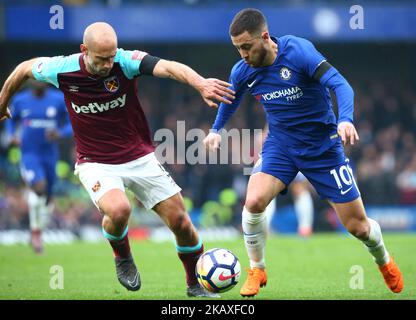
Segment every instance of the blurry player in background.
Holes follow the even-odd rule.
[[[254,168],[248,184],[245,205],[242,215],[242,224],[246,248],[250,261],[250,268],[247,279],[240,291],[241,296],[255,296],[267,282],[264,248],[266,242],[267,224],[264,211],[270,202],[276,195],[285,191],[300,170],[310,182],[322,199],[327,199],[334,208],[343,224],[350,233],[363,242],[373,257],[390,290],[398,294],[403,288],[403,277],[397,265],[386,249],[379,224],[374,220],[367,218],[363,203],[348,160],[345,156],[342,144],[354,144],[359,138],[353,123],[354,93],[351,87],[345,79],[316,49],[308,40],[290,35],[274,38],[269,35],[266,19],[260,11],[255,9],[244,9],[235,16],[230,26],[230,34],[232,42],[239,52],[242,59],[233,66],[230,78],[236,97],[231,106],[220,105],[212,131],[204,141],[209,150],[217,150],[221,141],[221,135],[217,133],[225,124],[238,107],[244,92],[248,91],[254,97],[263,104],[270,132],[264,144],[261,159]],[[334,92],[338,103],[339,116],[337,120],[334,113],[329,89]]]
[[[313,224],[314,214],[313,199],[310,190],[310,184],[303,174],[300,171],[289,186],[289,190],[292,194],[294,202],[294,208],[298,223],[298,235],[305,238],[309,237],[313,231]],[[264,212],[267,222],[269,232],[272,232],[272,223],[276,210],[276,197],[274,197],[267,206]],[[254,150],[261,150],[268,133],[267,125],[263,130],[262,133],[255,136],[255,143],[258,147]],[[256,156],[253,163],[255,163],[260,159]]]
[[[43,252],[42,235],[42,230],[47,227],[52,210],[52,192],[56,177],[55,169],[59,154],[57,139],[72,136],[72,129],[67,114],[63,94],[55,89],[48,88],[47,84],[31,80],[31,89],[25,90],[16,95],[11,102],[12,119],[6,123],[6,129],[9,145],[20,147],[21,151],[21,175],[29,189],[27,193],[27,200],[29,211],[29,218],[31,234],[31,244],[34,251],[39,254]]]
[[[85,30],[80,53],[67,56],[37,58],[21,63],[6,81],[0,94],[1,119],[10,118],[11,114],[7,107],[10,99],[20,85],[28,78],[50,83],[64,92],[66,104],[74,132],[77,153],[76,172],[94,203],[103,214],[102,229],[104,236],[109,240],[114,252],[117,277],[121,284],[129,290],[134,291],[139,290],[141,286],[140,276],[133,259],[128,239],[128,222],[131,212],[131,206],[125,194],[125,187],[129,187],[147,209],[153,209],[162,219],[175,235],[178,255],[183,264],[186,274],[187,296],[210,297],[218,296],[206,291],[198,284],[195,273],[195,268],[197,260],[204,250],[202,242],[186,211],[179,187],[156,159],[149,127],[138,98],[136,78],[142,75],[152,75],[163,78],[170,78],[194,87],[210,107],[217,107],[217,102],[230,103],[234,96],[229,83],[215,79],[205,79],[188,66],[177,62],[164,60],[138,50],[130,51],[117,48],[117,36],[113,28],[107,23],[99,22],[90,25]]]

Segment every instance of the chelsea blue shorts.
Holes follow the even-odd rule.
[[[32,186],[38,182],[44,180],[47,182],[47,188],[48,194],[51,194],[53,186],[55,182],[56,178],[56,167],[57,157],[53,154],[49,154],[45,155],[33,153],[23,153],[21,161],[21,174],[23,179],[27,185]]]
[[[329,200],[335,203],[343,203],[353,201],[359,197],[360,193],[354,177],[352,169],[349,163],[349,159],[345,157],[344,150],[340,140],[319,156],[310,157],[304,156],[297,156],[290,153],[286,147],[270,137],[264,143],[261,157],[257,162],[253,169],[252,174],[259,172],[267,173],[281,180],[287,187],[297,175],[299,171],[305,176],[314,187],[321,198]],[[284,194],[287,192],[287,188],[281,192]]]

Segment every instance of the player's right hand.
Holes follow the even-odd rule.
[[[218,106],[218,102],[222,102],[226,104],[231,104],[235,97],[235,93],[231,88],[232,84],[218,79],[212,78],[204,79],[199,83],[198,89],[201,95],[204,100],[210,107],[217,108]]]
[[[203,140],[203,142],[206,148],[210,151],[215,151],[218,149],[219,149],[221,141],[221,135],[217,133],[213,132],[210,132],[207,137]]]
[[[9,109],[10,108],[1,108],[0,115],[0,122],[6,119],[11,119],[12,117],[11,113]]]

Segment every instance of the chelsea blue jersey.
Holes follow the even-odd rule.
[[[11,102],[11,110],[13,117],[6,124],[6,129],[9,136],[15,135],[19,125],[20,131],[21,147],[22,153],[39,153],[48,156],[48,152],[55,152],[57,148],[56,142],[47,140],[46,130],[58,130],[63,137],[72,135],[72,130],[69,122],[63,95],[61,92],[53,89],[46,89],[43,96],[37,97],[32,94],[32,90],[25,90],[16,95]]]
[[[329,89],[322,83],[338,71],[333,67],[327,71],[320,81],[313,78],[315,71],[326,60],[324,56],[316,50],[312,43],[305,39],[288,35],[278,38],[271,38],[278,46],[277,57],[271,66],[255,68],[251,67],[242,60],[235,64],[231,71],[230,80],[233,89],[236,93],[236,98],[231,105],[221,104],[213,128],[217,130],[221,129],[225,123],[238,106],[244,93],[247,92],[263,105],[269,126],[269,139],[273,139],[278,143],[285,146],[289,153],[298,156],[313,156],[318,155],[328,149],[339,140],[337,133],[337,120],[334,112]],[[344,120],[352,122],[352,113]]]

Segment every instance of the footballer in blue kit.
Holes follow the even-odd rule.
[[[384,244],[379,224],[374,220],[367,218],[360,194],[348,158],[344,155],[343,144],[353,144],[360,138],[353,124],[354,93],[347,81],[308,40],[296,36],[288,35],[277,38],[270,36],[266,19],[260,11],[255,9],[244,9],[235,16],[230,26],[230,34],[232,42],[239,52],[242,59],[235,64],[231,71],[230,82],[235,93],[235,100],[229,105],[221,104],[211,131],[204,142],[209,149],[214,150],[220,146],[221,138],[219,132],[237,109],[243,96],[246,92],[263,104],[269,128],[269,134],[263,145],[261,156],[255,165],[247,187],[247,194],[242,215],[242,225],[245,243],[250,262],[250,268],[247,279],[240,291],[241,296],[255,296],[267,282],[264,248],[266,236],[267,224],[264,211],[272,199],[279,193],[285,193],[288,186],[300,171],[310,181],[321,198],[329,201],[336,211],[341,221],[349,232],[364,243],[378,265],[386,283],[393,292],[400,292],[403,287],[403,277],[397,265],[389,255]],[[338,106],[338,119],[334,112],[330,94],[330,90],[334,91]]]
[[[32,88],[22,91],[13,98],[10,108],[14,115],[12,119],[5,124],[9,143],[21,147],[21,176],[30,189],[27,195],[32,247],[37,254],[43,251],[41,232],[47,225],[52,206],[50,201],[56,176],[55,167],[59,157],[57,139],[72,136],[72,129],[67,114],[63,94],[56,90],[50,89],[44,83],[32,81]]]

